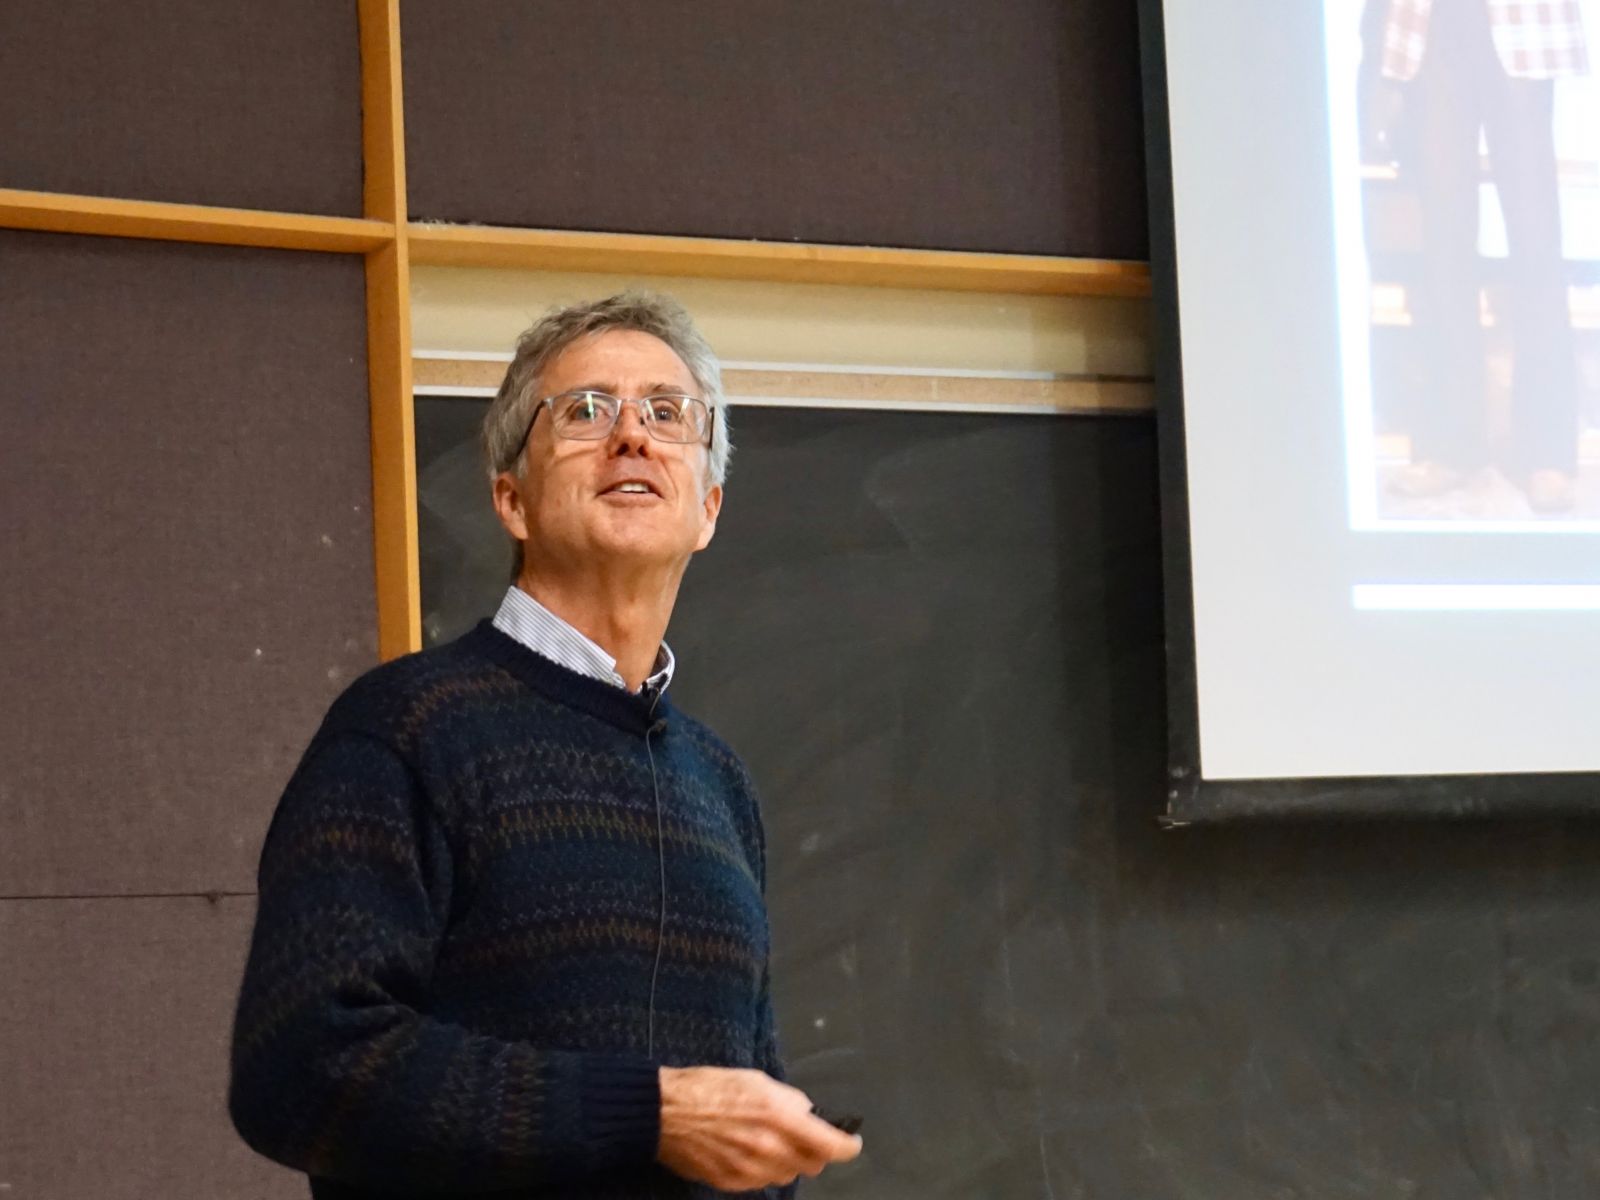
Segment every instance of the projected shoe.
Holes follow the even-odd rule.
[[[1563,513],[1572,509],[1576,501],[1576,487],[1574,479],[1563,471],[1548,468],[1534,471],[1529,476],[1524,489],[1530,506],[1536,513],[1547,514]]]
[[[1462,486],[1468,480],[1468,473],[1432,460],[1426,460],[1400,467],[1388,482],[1389,490],[1399,495],[1414,498],[1422,498],[1438,496]]]

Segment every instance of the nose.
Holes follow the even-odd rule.
[[[624,454],[629,452],[646,453],[651,439],[644,422],[641,400],[626,399],[622,403],[611,432],[611,444],[613,453]]]

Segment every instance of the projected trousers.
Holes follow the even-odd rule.
[[[1504,303],[1496,305],[1497,320],[1509,323],[1512,363],[1510,441],[1500,464],[1516,476],[1542,468],[1576,470],[1578,389],[1561,241],[1561,220],[1553,129],[1554,81],[1508,77],[1495,51],[1484,0],[1435,0],[1425,55],[1411,90],[1416,139],[1415,170],[1422,211],[1423,263],[1411,305],[1417,342],[1428,380],[1412,421],[1413,461],[1431,460],[1468,470],[1491,461],[1484,344],[1479,308],[1479,138],[1483,135],[1508,237]]]

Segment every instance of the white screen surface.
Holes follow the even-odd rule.
[[[1425,438],[1411,404],[1451,362],[1429,363],[1420,329],[1427,330],[1418,159],[1396,167],[1366,161],[1359,116],[1365,6],[1358,0],[1299,0],[1269,9],[1243,0],[1168,0],[1165,17],[1190,522],[1201,775],[1210,780],[1600,771],[1600,738],[1588,729],[1600,698],[1600,434],[1594,430],[1600,239],[1600,96],[1588,74],[1553,78],[1522,93],[1551,92],[1564,274],[1574,367],[1573,462],[1562,465],[1571,503],[1541,510],[1530,501],[1528,472],[1499,453],[1516,411],[1518,305],[1503,282],[1515,268],[1493,178],[1477,184],[1483,392],[1480,400],[1491,453],[1455,486],[1420,496],[1396,488]],[[1600,11],[1582,10],[1600,34]]]

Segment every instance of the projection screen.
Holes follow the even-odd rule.
[[[1247,0],[1142,0],[1165,515],[1171,719],[1170,821],[1344,813],[1379,815],[1600,811],[1600,508],[1600,40],[1600,0],[1296,0],[1268,6]]]

